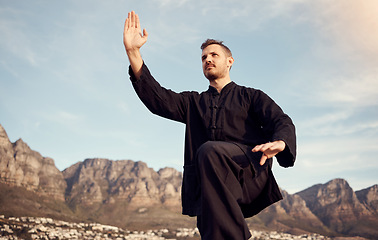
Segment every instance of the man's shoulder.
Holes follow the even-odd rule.
[[[261,90],[250,86],[244,85],[240,85],[236,83],[235,82],[235,86],[238,88],[243,89],[250,91],[261,91]]]
[[[238,91],[244,94],[256,94],[263,93],[263,91],[259,89],[248,86],[242,85],[240,85],[236,83],[234,83],[234,91]]]

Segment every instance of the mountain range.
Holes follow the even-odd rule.
[[[11,143],[4,128],[0,124],[0,214],[11,216],[21,216],[50,217],[58,219],[74,221],[94,221],[124,228],[140,230],[163,227],[168,228],[195,227],[195,219],[181,215],[181,201],[180,201],[182,173],[172,168],[164,168],[157,171],[148,167],[146,163],[140,161],[124,160],[115,161],[101,158],[86,159],[73,165],[62,171],[57,170],[53,158],[44,157],[38,152],[33,150],[21,139]],[[334,179],[326,183],[314,185],[304,190],[294,194],[289,194],[282,189],[283,200],[269,207],[253,218],[248,219],[249,226],[254,229],[284,231],[294,234],[317,233],[328,236],[338,236],[351,237],[356,236],[372,239],[378,239],[378,184],[355,192],[344,179]]]

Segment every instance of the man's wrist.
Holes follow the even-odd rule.
[[[139,49],[126,49],[126,51],[130,64],[130,65],[137,80],[139,80],[140,77],[142,72],[143,60],[140,53]]]
[[[137,58],[141,56],[140,51],[140,49],[138,48],[132,48],[130,49],[126,49],[126,52],[129,58],[131,57],[132,58]]]

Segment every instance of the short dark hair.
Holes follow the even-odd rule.
[[[210,45],[215,44],[219,45],[225,50],[226,54],[227,55],[231,57],[232,57],[232,53],[230,49],[225,45],[224,46],[223,41],[216,40],[212,39],[207,39],[203,44],[202,42],[201,49],[202,50],[203,50]]]

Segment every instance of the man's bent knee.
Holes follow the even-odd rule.
[[[205,158],[211,156],[212,156],[215,154],[219,154],[220,152],[224,152],[225,147],[223,146],[228,144],[230,143],[219,141],[208,141],[203,144],[200,147],[197,151],[197,158]]]
[[[224,142],[214,141],[209,141],[201,145],[197,152],[197,156],[196,156],[198,163],[199,166],[203,166],[206,162],[216,159],[219,157],[220,152],[222,152],[222,147],[220,146],[224,144]]]
[[[221,159],[222,159],[226,156],[231,157],[230,154],[231,149],[237,145],[228,142],[220,141],[209,141],[201,145],[197,152],[197,157],[196,155],[198,165],[201,169],[204,165],[213,164],[218,164],[220,160]]]

